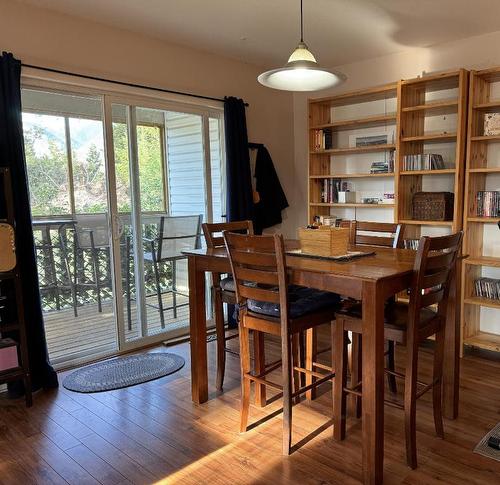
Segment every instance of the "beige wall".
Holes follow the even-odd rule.
[[[137,34],[45,10],[23,5],[10,0],[0,0],[0,50],[13,52],[16,57],[27,63],[131,82],[141,83],[216,97],[233,96],[241,97],[251,105],[247,110],[247,120],[250,141],[265,143],[272,156],[282,184],[289,199],[297,200],[293,195],[293,142],[293,115],[292,94],[268,90],[257,83],[258,68],[244,63],[169,44]],[[292,207],[285,211],[285,219],[281,229],[284,233],[293,233],[287,214],[296,209]]]
[[[294,200],[290,202],[296,210],[289,214],[291,227],[295,227],[305,224],[307,220],[307,179],[308,175],[307,166],[307,101],[308,97],[321,97],[378,85],[396,81],[400,79],[411,78],[421,75],[423,71],[427,72],[440,71],[462,67],[470,69],[480,69],[500,65],[500,31],[427,48],[412,48],[400,53],[377,58],[337,67],[348,76],[348,81],[337,89],[323,91],[314,95],[294,94],[294,141],[295,151],[294,174],[295,179]]]

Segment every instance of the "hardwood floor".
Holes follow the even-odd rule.
[[[186,366],[179,372],[156,381],[116,391],[85,395],[63,389],[35,394],[33,409],[26,409],[22,403],[0,399],[0,484],[94,483],[111,484],[137,483],[234,484],[252,483],[359,484],[361,479],[361,422],[353,418],[348,419],[346,441],[337,444],[332,438],[330,385],[325,385],[317,400],[310,404],[303,402],[293,408],[293,442],[301,445],[290,457],[281,457],[281,414],[277,415],[244,434],[239,435],[239,358],[228,353],[224,395],[215,394],[215,342],[209,343],[211,396],[208,403],[198,406],[191,403],[189,369],[189,345],[184,344],[169,348],[157,347],[154,352],[175,352],[186,357]],[[460,418],[456,421],[445,421],[445,441],[435,438],[430,398],[425,397],[418,403],[417,420],[418,469],[412,471],[405,464],[403,416],[399,410],[386,407],[385,484],[500,484],[500,463],[472,453],[473,448],[484,434],[500,420],[500,363],[467,356],[462,361],[462,369]],[[276,401],[264,409],[251,406],[250,424],[279,409],[280,402]],[[424,350],[420,354],[424,379],[430,374],[431,354]],[[278,349],[277,343],[267,342],[269,361]],[[399,364],[405,349],[397,348]],[[237,340],[231,340],[228,345],[236,348]]]

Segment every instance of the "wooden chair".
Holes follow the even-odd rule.
[[[445,324],[450,284],[455,271],[455,264],[459,252],[463,234],[460,232],[454,235],[430,238],[425,236],[421,238],[415,260],[413,281],[410,290],[409,304],[398,302],[386,306],[384,339],[406,345],[407,350],[405,375],[390,369],[385,370],[395,377],[404,379],[405,386],[403,403],[393,400],[386,400],[387,404],[404,409],[405,421],[407,464],[412,468],[417,467],[416,436],[416,400],[429,390],[433,390],[433,408],[436,433],[441,439],[444,435],[443,428],[441,394],[443,366]],[[351,386],[347,388],[347,362],[347,332],[349,331],[362,336],[362,316],[359,307],[357,312],[336,314],[335,348],[337,377],[335,382],[334,399],[335,418],[334,437],[341,440],[345,437],[346,395],[350,393],[362,397],[362,379],[356,382],[356,377],[351,377]],[[419,345],[432,335],[435,336],[434,360],[432,381],[428,385],[417,380]],[[437,311],[429,307],[437,304]],[[354,359],[358,361],[357,355]]]
[[[212,273],[213,297],[213,305],[216,328],[217,346],[217,367],[216,386],[217,390],[222,391],[225,372],[226,350],[226,338],[223,304],[236,305],[236,301],[235,284],[232,275],[222,279],[220,273]],[[225,231],[241,232],[246,234],[253,235],[253,223],[249,220],[224,223],[203,223],[202,227],[207,247],[211,248],[226,247],[221,233]],[[229,338],[238,337],[235,335]]]
[[[404,232],[404,224],[380,222],[358,221],[352,221],[350,225],[351,232],[350,235],[351,244],[376,246],[394,248],[403,248],[404,246],[403,236]]]
[[[249,412],[251,382],[255,383],[257,393],[259,388],[269,386],[282,392],[283,400],[283,455],[291,454],[292,422],[292,400],[297,402],[301,394],[333,378],[335,374],[330,367],[323,372],[313,372],[318,379],[315,383],[301,387],[299,375],[310,372],[300,366],[299,343],[301,333],[306,330],[332,321],[340,299],[338,295],[300,287],[289,287],[285,259],[284,241],[282,235],[266,236],[251,236],[225,232],[223,233],[236,285],[236,295],[240,311],[239,326],[242,393],[240,431],[246,432]],[[254,331],[254,341],[259,342],[262,334],[274,335],[281,338],[281,361],[265,364],[263,348],[255,358],[254,372],[250,369],[249,337],[250,330]],[[282,385],[271,381],[266,376],[281,365],[282,369]]]
[[[350,228],[351,229],[350,238],[351,243],[357,245],[366,245],[379,247],[396,248],[404,248],[404,224],[382,222],[360,221],[352,221]],[[353,378],[357,381],[361,381],[361,363],[352,358],[354,356],[361,356],[361,340],[359,334],[353,334],[351,345],[351,373],[354,374]],[[388,340],[386,354],[386,365],[389,370],[394,370],[395,351],[394,342]],[[391,374],[387,374],[389,388],[392,393],[397,393],[397,385],[395,377]],[[361,401],[358,397],[354,397],[353,404],[354,411],[357,417],[361,417]]]

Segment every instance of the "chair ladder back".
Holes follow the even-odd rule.
[[[222,234],[223,231],[227,231],[247,234],[252,235],[254,234],[253,228],[253,224],[251,220],[240,221],[217,223],[203,223],[202,228],[207,247],[210,248],[224,247],[225,243]]]
[[[456,266],[456,262],[460,249],[463,232],[447,236],[435,237],[430,237],[424,236],[420,239],[414,266],[415,272],[415,285],[412,287],[410,295],[410,309],[412,305],[416,316],[421,309],[436,304],[438,305],[438,313],[444,315],[446,311],[451,281],[455,273]]]
[[[285,254],[280,245],[283,241],[281,236],[257,236],[240,234],[228,231],[222,231],[227,250],[235,283],[237,300],[240,305],[244,306],[247,299],[252,299],[274,303],[280,303],[281,289],[284,288],[286,294],[287,285],[283,287],[280,283],[280,273],[285,273]]]
[[[403,248],[403,241],[404,225],[395,223],[360,221],[352,221],[350,237],[351,243],[359,245],[367,245],[394,248]]]

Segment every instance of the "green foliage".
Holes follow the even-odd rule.
[[[68,171],[67,158],[65,147],[55,142],[49,130],[40,124],[25,131],[25,148],[29,179],[32,213],[37,216],[70,214]],[[137,134],[142,211],[164,211],[163,201],[164,197],[161,138],[160,128],[155,126],[138,126]],[[73,177],[76,211],[80,213],[101,213],[107,211],[106,181],[103,151],[93,142],[89,147],[84,160],[80,160],[77,153],[73,151]],[[130,178],[128,151],[128,137],[126,124],[121,123],[113,123],[113,138],[115,154],[116,187],[119,212],[131,212]],[[36,144],[41,142],[48,144],[48,149],[42,152],[36,149]]]

